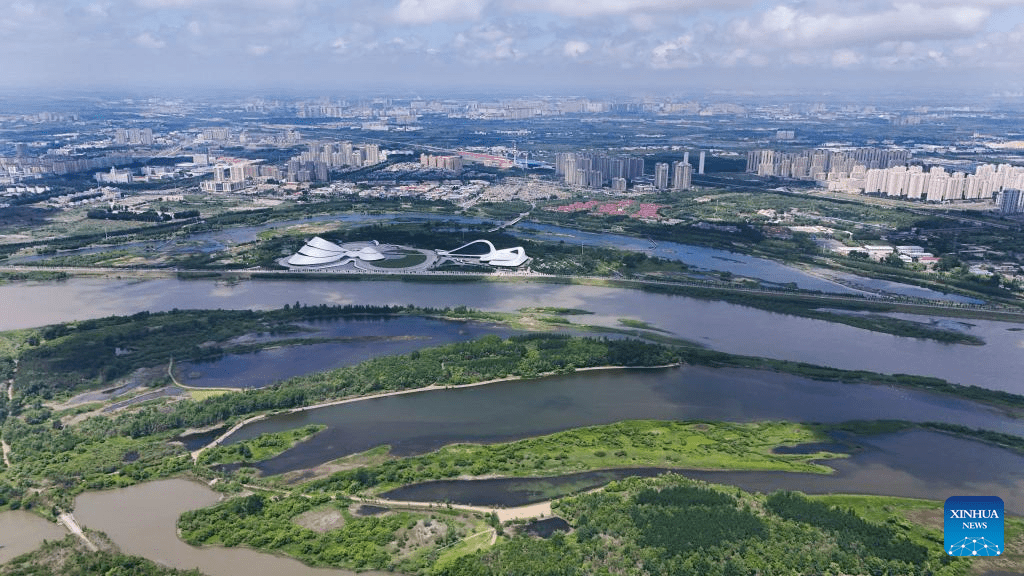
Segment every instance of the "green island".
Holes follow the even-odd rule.
[[[253,462],[267,459],[277,455],[293,447],[300,442],[307,440],[317,433],[325,429],[326,425],[318,425],[312,424],[301,428],[281,432],[261,434],[255,438],[238,442],[230,445],[219,445],[203,451],[196,463],[202,465],[209,465]]]
[[[450,445],[429,454],[392,460],[379,464],[336,473],[327,478],[304,484],[303,490],[355,494],[367,491],[376,494],[395,487],[431,480],[474,477],[553,476],[577,472],[626,467],[659,467],[725,470],[772,470],[796,472],[829,473],[831,469],[815,461],[846,456],[819,450],[808,454],[774,454],[774,448],[829,440],[827,434],[810,426],[780,422],[738,423],[704,422],[623,421],[614,424],[573,429],[544,436],[505,443],[483,445],[473,444]]]

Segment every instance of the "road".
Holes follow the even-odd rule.
[[[82,540],[82,541],[92,552],[97,552],[99,549],[94,543],[89,540],[71,513],[63,512],[58,517],[58,523],[62,524],[70,532]]]

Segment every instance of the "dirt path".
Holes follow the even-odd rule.
[[[76,521],[71,513],[63,512],[58,517],[58,522],[64,526],[73,534],[80,538],[89,549],[94,552],[98,551],[98,547],[94,543],[90,541]]]
[[[529,505],[510,508],[499,508],[465,505],[451,505],[451,509],[487,513],[485,514],[496,513],[500,521],[504,522],[517,519],[525,519],[552,515],[551,501],[547,501]],[[414,508],[434,509],[447,508],[447,504],[436,502],[426,502],[398,501],[379,498],[354,498],[355,500],[370,504]]]
[[[11,464],[9,458],[9,454],[11,450],[9,445],[0,437],[0,448],[2,448],[2,456],[6,467],[10,468]]]

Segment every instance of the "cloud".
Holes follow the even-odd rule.
[[[270,51],[270,47],[267,45],[248,45],[246,52],[254,56],[262,56],[266,54]]]
[[[702,64],[702,58],[694,49],[694,39],[692,35],[687,34],[657,45],[651,52],[651,66],[656,69],[687,68]]]
[[[424,24],[442,21],[461,20],[478,20],[487,0],[401,0],[393,13],[394,18],[401,23],[412,24]]]
[[[135,43],[145,48],[149,49],[158,50],[163,48],[167,45],[165,41],[157,38],[148,32],[143,32],[134,38]]]
[[[830,46],[846,46],[884,41],[935,39],[946,40],[973,35],[981,30],[991,13],[988,9],[976,6],[952,6],[924,7],[915,3],[899,3],[886,10],[853,14],[823,13],[817,14],[786,6],[777,6],[764,14],[757,21],[741,20],[733,26],[735,38],[751,43],[797,47]]]
[[[590,17],[625,14],[635,14],[651,11],[679,11],[692,12],[709,7],[708,3],[701,0],[521,0],[514,3],[514,9],[520,10],[555,13],[565,16],[586,18]],[[713,4],[717,9],[751,4],[751,0],[722,0]]]
[[[572,40],[565,42],[563,48],[563,52],[565,56],[575,59],[585,54],[590,50],[590,46],[587,42],[579,40]]]
[[[861,63],[863,59],[860,54],[852,50],[846,49],[841,49],[833,52],[831,59],[832,66],[838,68],[849,68],[857,65]]]

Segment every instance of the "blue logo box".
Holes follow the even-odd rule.
[[[944,539],[945,551],[952,556],[998,556],[1004,553],[1004,504],[1001,498],[992,496],[953,496],[945,501]]]

